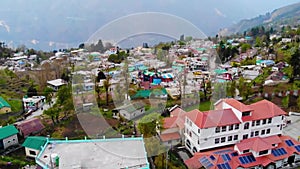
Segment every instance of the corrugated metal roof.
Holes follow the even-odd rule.
[[[18,133],[18,131],[15,126],[11,125],[10,125],[8,126],[7,126],[0,128],[0,140],[1,140],[10,136],[14,135]]]

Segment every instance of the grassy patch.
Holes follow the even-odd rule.
[[[186,107],[186,111],[190,111],[195,109],[199,109],[201,111],[207,111],[212,109],[212,103],[209,101],[204,101],[206,102],[202,102],[198,105],[194,105],[187,108]]]

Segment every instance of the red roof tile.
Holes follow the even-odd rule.
[[[172,117],[181,115],[182,114],[187,113],[185,111],[178,107],[176,108],[170,112],[170,116]]]
[[[271,102],[266,100],[262,100],[262,101],[257,102],[250,105],[249,105],[253,110],[252,115],[247,117],[248,118],[243,118],[244,121],[255,120],[270,118],[275,117],[281,115],[286,115],[286,112],[285,112],[280,108],[278,106]]]
[[[262,138],[260,137],[253,137],[255,138],[251,138],[243,140],[239,143],[236,144],[237,147],[241,152],[245,150],[252,150],[256,152],[262,151],[265,150],[271,149],[273,148],[272,144],[271,144]]]
[[[179,133],[177,132],[173,132],[175,133],[170,133],[162,134],[160,135],[160,139],[164,142],[171,140],[176,140],[181,138]]]
[[[176,122],[176,121],[178,117],[174,116],[176,117],[167,117],[163,119],[163,127],[164,129],[173,128],[177,127]]]
[[[244,104],[240,102],[235,99],[231,98],[227,99],[224,99],[225,103],[226,103],[233,107],[241,112],[250,111],[252,111],[252,108],[247,105]]]
[[[240,122],[239,120],[231,109],[217,110],[213,110],[205,112],[200,112],[200,111],[195,109],[189,112],[187,112],[187,117],[192,121],[200,128],[207,128],[221,126],[225,126],[233,124],[239,124]]]
[[[20,131],[23,135],[25,137],[31,134],[33,134],[39,132],[45,128],[45,127],[42,123],[40,119],[36,118],[32,118],[34,119],[27,120],[17,124],[17,126],[16,126]]]

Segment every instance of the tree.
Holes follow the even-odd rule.
[[[53,96],[53,94],[54,90],[52,88],[46,87],[43,92],[43,93],[46,98],[46,103],[50,103]]]
[[[57,109],[53,107],[52,107],[48,109],[43,111],[43,115],[44,114],[50,117],[54,125],[56,123],[55,120],[59,115],[59,113]]]
[[[140,132],[141,133],[142,133],[145,138],[151,137],[156,135],[156,129],[157,125],[163,126],[162,125],[162,123],[161,118],[159,113],[153,113],[146,115],[140,119],[138,124],[138,128]]]
[[[298,96],[297,103],[298,109],[300,109],[300,96]]]
[[[81,49],[83,49],[85,47],[84,43],[81,43],[78,48]]]
[[[293,54],[292,53],[290,63],[293,68],[293,71],[292,78],[299,77],[300,75],[300,63],[299,65],[300,61],[300,53],[298,47]]]
[[[106,80],[103,81],[103,86],[105,90],[106,94],[106,105],[108,105],[109,97],[109,93],[108,93],[110,85],[111,85],[110,82],[110,78],[108,77],[107,76]]]
[[[27,93],[27,95],[28,97],[37,96],[37,89],[32,85],[28,88]]]

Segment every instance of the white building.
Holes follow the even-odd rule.
[[[45,96],[33,96],[29,98],[26,95],[24,98],[23,96],[22,102],[23,100],[23,104],[25,109],[29,109],[31,107],[41,108],[44,104],[46,100]]]
[[[245,139],[259,136],[264,137],[282,134],[282,130],[286,113],[277,106],[267,100],[263,100],[250,105],[246,105],[234,99],[223,99],[215,103],[216,110],[208,111],[210,112],[200,112],[199,110],[195,110],[188,112],[185,118],[185,144],[188,150],[192,153],[223,146],[235,144]]]
[[[33,158],[37,157],[37,156],[41,150],[42,148],[46,143],[47,139],[46,137],[36,136],[29,136],[29,138],[28,136],[22,145],[24,148],[25,146],[25,153],[27,157],[31,157]]]
[[[138,102],[136,103],[130,104],[121,106],[114,109],[114,111],[117,111],[119,115],[129,120],[131,120],[145,113],[145,108],[143,103],[142,102]]]
[[[58,89],[62,86],[68,84],[62,79],[54,79],[56,80],[47,81],[48,87],[52,88],[54,91],[58,91]]]

